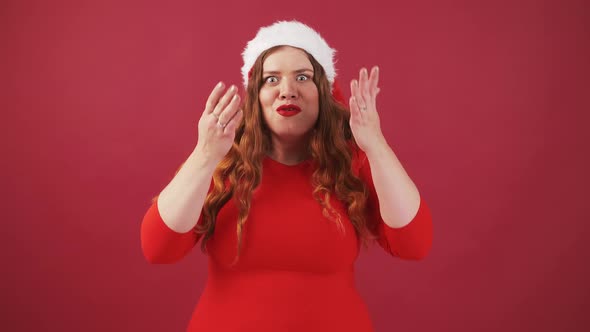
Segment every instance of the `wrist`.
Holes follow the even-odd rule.
[[[381,157],[385,154],[389,153],[391,150],[384,137],[380,137],[382,138],[377,139],[375,143],[372,144],[364,151],[366,155],[369,160]]]
[[[198,146],[191,152],[187,160],[197,168],[212,174],[220,161],[212,159],[207,152]]]

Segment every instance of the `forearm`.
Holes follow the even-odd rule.
[[[201,212],[211,181],[217,163],[211,162],[197,149],[195,149],[187,159],[170,183],[163,189],[158,198],[158,208],[163,221],[172,230],[179,233],[185,233],[195,227]]]
[[[380,209],[380,213],[383,220],[388,226],[395,228],[400,228],[410,223],[417,212],[420,204],[420,195],[417,188],[384,138],[381,143],[375,145],[366,153],[371,170],[372,178],[378,198]]]

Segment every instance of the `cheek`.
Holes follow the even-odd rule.
[[[307,98],[312,105],[313,103],[313,107],[316,112],[320,111],[319,110],[319,93],[316,87],[315,89],[310,89],[307,94]]]
[[[273,104],[275,99],[273,95],[272,91],[266,90],[260,90],[259,95],[259,101],[261,108],[262,116],[265,121],[268,125],[270,119],[270,115],[269,114],[272,109]]]
[[[306,99],[315,103],[318,103],[319,99],[319,92],[316,86],[314,85],[309,85],[305,91]]]
[[[259,93],[259,100],[263,108],[268,106],[272,106],[273,103],[276,98],[274,96],[274,92],[270,90],[261,90]]]

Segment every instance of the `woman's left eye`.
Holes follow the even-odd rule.
[[[297,80],[300,81],[305,81],[309,78],[305,75],[299,75],[298,77],[297,75]]]

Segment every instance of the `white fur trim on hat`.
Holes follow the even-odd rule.
[[[308,26],[298,21],[279,21],[269,26],[260,28],[255,38],[249,41],[242,55],[244,64],[241,70],[243,77],[244,86],[247,87],[249,77],[249,73],[256,60],[260,55],[264,51],[275,46],[283,45],[296,47],[305,50],[315,58],[323,68],[326,73],[328,81],[332,87],[336,74],[334,63],[334,56],[335,50],[331,48],[323,38],[314,30]]]

